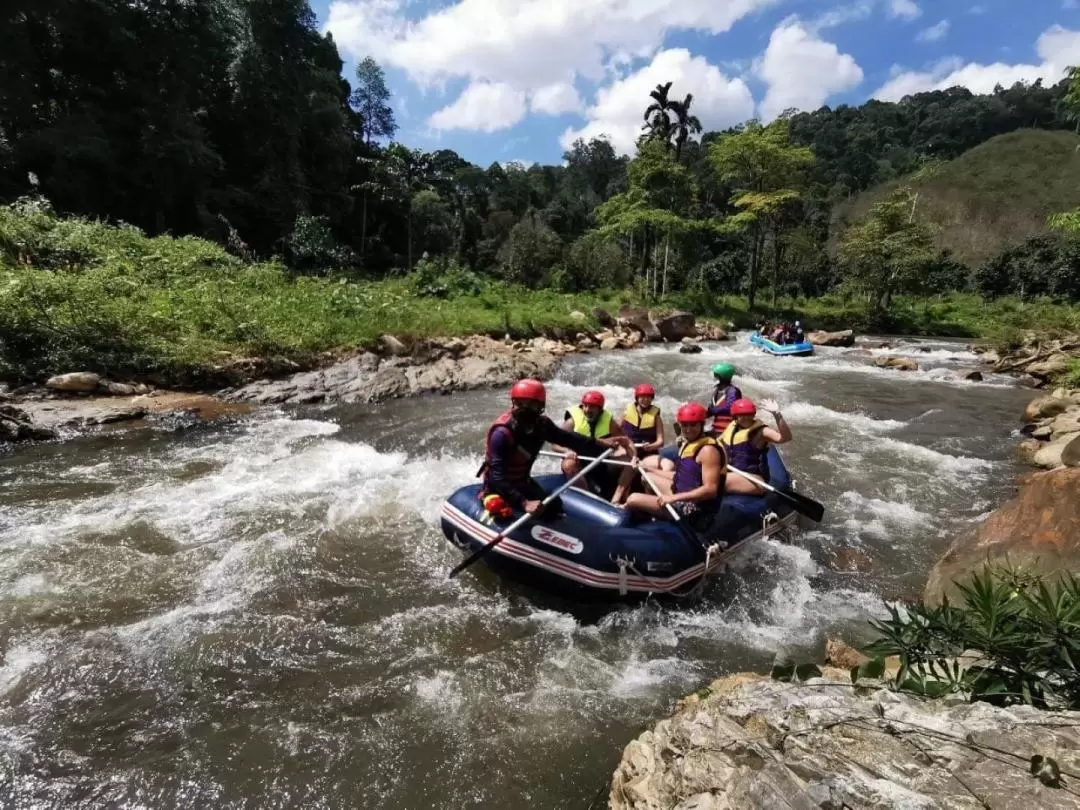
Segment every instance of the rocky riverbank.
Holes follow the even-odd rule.
[[[1036,755],[1055,758],[1062,772],[1080,773],[1080,712],[1055,712],[1050,723],[1047,714],[1025,705],[1002,709],[988,704],[922,699],[880,688],[853,686],[846,670],[826,669],[823,676],[798,684],[776,682],[764,676],[743,673],[719,679],[680,703],[674,715],[629,743],[614,774],[610,792],[611,810],[741,810],[745,808],[964,808],[1009,807],[1080,808],[1077,793],[1044,784],[1030,772],[1030,761]]]
[[[0,390],[0,443],[68,438],[85,429],[118,424],[134,425],[175,412],[206,420],[243,413],[261,405],[295,405],[321,403],[366,403],[431,393],[443,393],[508,384],[523,377],[551,378],[564,356],[575,353],[633,349],[648,343],[679,343],[682,351],[700,351],[699,341],[728,339],[725,331],[715,325],[699,324],[690,312],[656,313],[626,306],[616,316],[594,309],[592,318],[604,326],[603,330],[571,333],[555,329],[550,335],[521,339],[474,336],[416,340],[384,334],[373,350],[360,349],[350,354],[327,356],[323,367],[301,371],[286,364],[256,358],[230,362],[217,371],[217,377],[234,380],[236,384],[211,392],[188,393],[153,389],[145,383],[112,381],[90,371],[69,372],[52,377],[44,385]]]
[[[1018,446],[1018,454],[1021,460],[1034,466],[1049,469],[1061,466],[1075,467],[1080,466],[1080,389],[1057,388],[1050,394],[1036,398],[1027,407],[1023,415],[1024,425],[1021,432],[1027,437]]]
[[[981,355],[983,363],[989,365],[992,372],[1018,375],[1034,387],[1048,387],[1054,385],[1057,379],[1069,371],[1071,362],[1080,357],[1080,334],[1054,339],[1029,331],[1018,345],[1008,348],[994,348],[976,345],[972,348]]]

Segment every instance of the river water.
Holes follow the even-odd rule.
[[[955,370],[977,364],[963,343],[909,342],[892,350],[824,349],[811,359],[771,358],[742,342],[710,345],[695,357],[664,347],[573,358],[548,389],[554,412],[595,384],[621,410],[636,382],[652,381],[668,418],[680,400],[705,397],[712,363],[731,359],[748,396],[778,398],[796,436],[783,451],[801,489],[827,504],[826,522],[801,533],[798,544],[760,543],[695,606],[647,604],[605,612],[577,609],[501,583],[480,565],[450,582],[445,573],[460,557],[438,531],[438,506],[452,490],[473,480],[487,423],[504,408],[505,392],[475,392],[379,405],[262,412],[234,422],[185,430],[149,429],[22,449],[0,463],[0,805],[21,807],[585,808],[601,792],[626,743],[685,695],[725,672],[769,667],[778,651],[802,661],[819,655],[827,634],[866,638],[865,617],[882,614],[883,600],[915,596],[951,534],[1004,499],[1018,470],[1012,459],[1017,415],[1031,395],[1004,378],[960,382]],[[874,368],[870,354],[912,355],[924,370],[905,373]]]

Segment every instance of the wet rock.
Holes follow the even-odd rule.
[[[392,335],[384,334],[379,339],[379,346],[383,353],[396,357],[406,356],[410,354],[408,347],[398,338]]]
[[[85,372],[71,372],[50,377],[45,384],[46,388],[55,391],[69,393],[82,393],[93,392],[98,386],[102,379],[97,373]]]
[[[1047,440],[1051,439],[1054,431],[1048,423],[1044,425],[1029,425],[1024,428],[1031,428],[1028,432],[1031,438],[1041,440]]]
[[[1057,416],[1072,407],[1073,403],[1071,399],[1057,398],[1050,396],[1043,396],[1032,400],[1026,408],[1023,417],[1023,421],[1034,421],[1041,418]]]
[[[683,354],[700,354],[703,350],[700,345],[692,343],[685,343],[680,345],[679,352]]]
[[[677,311],[666,316],[660,317],[652,317],[651,319],[656,329],[664,340],[671,342],[677,342],[686,337],[696,336],[695,314],[684,311]]]
[[[600,341],[600,350],[613,350],[619,348],[619,339],[611,336]]]
[[[910,358],[902,357],[877,357],[874,361],[874,365],[881,368],[889,368],[904,371],[915,371],[919,370],[919,364]]]
[[[827,665],[847,670],[867,663],[872,659],[840,640],[831,638],[826,640],[825,661]]]
[[[1080,467],[1080,436],[1075,436],[1063,449],[1061,455],[1061,461],[1064,466],[1073,468]]]
[[[626,327],[633,329],[641,333],[647,342],[658,342],[662,341],[662,336],[651,320],[647,311],[641,308],[628,306],[620,307],[617,324]]]
[[[1001,362],[1001,355],[997,352],[992,350],[988,350],[981,353],[981,361],[986,364],[993,365]]]
[[[109,382],[105,385],[105,389],[110,395],[117,396],[132,396],[136,394],[136,390],[135,386],[127,384],[115,382]]]
[[[1025,372],[1039,378],[1046,380],[1051,379],[1065,373],[1069,367],[1069,357],[1063,354],[1055,354],[1044,360],[1030,364],[1025,367]]]
[[[602,326],[610,328],[616,326],[616,320],[612,315],[602,308],[593,308],[591,311],[593,318]]]
[[[962,370],[958,371],[958,376],[963,380],[976,382],[980,382],[984,380],[984,377],[981,371],[976,369],[974,370]]]
[[[853,330],[846,330],[834,332],[829,332],[819,330],[808,333],[807,338],[813,345],[819,346],[842,347],[850,347],[854,345],[855,339]]]
[[[1030,438],[1022,441],[1017,445],[1016,452],[1018,460],[1026,464],[1033,464],[1036,453],[1044,446],[1044,442],[1037,438]]]
[[[924,591],[924,602],[933,605],[939,604],[944,595],[955,601],[959,593],[951,583],[985,563],[1004,563],[1036,572],[1052,574],[1062,569],[1080,573],[1080,469],[1063,468],[1031,477],[1014,498],[995,511],[985,520],[961,533],[933,568]]]
[[[574,351],[574,346],[544,338],[506,343],[482,336],[461,339],[464,346],[454,346],[454,351],[387,357],[365,352],[318,370],[296,374],[288,378],[259,380],[241,387],[222,391],[220,395],[228,400],[265,404],[302,404],[308,402],[374,402],[426,393],[438,393],[507,384],[523,377],[549,378],[554,371],[561,356]]]
[[[922,699],[887,689],[853,688],[845,670],[825,669],[825,677],[803,684],[779,683],[760,675],[738,674],[722,678],[680,702],[676,713],[630,743],[613,775],[609,797],[611,810],[740,810],[752,808],[843,808],[865,810],[890,807],[921,808],[1035,807],[1057,810],[1080,806],[1073,793],[1044,785],[1030,775],[1026,764],[1034,754],[1053,752],[1063,772],[1080,768],[1076,712],[1055,712],[1055,723],[1048,723],[1046,713],[1029,706],[1002,708],[988,704]],[[1003,766],[1002,755],[1016,766]]]
[[[1035,451],[1029,462],[1035,466],[1047,469],[1053,469],[1063,464],[1063,454],[1066,447],[1079,433],[1068,433],[1070,434],[1055,435],[1049,442],[1043,443],[1041,447]],[[1080,489],[1075,495],[1080,498]],[[1080,532],[1080,523],[1076,528]]]
[[[697,334],[700,339],[711,341],[725,341],[729,339],[727,332],[722,327],[712,324],[701,324],[697,326]]]
[[[38,440],[48,440],[56,437],[55,430],[39,424],[25,411],[13,405],[0,405],[0,441],[9,443]]]

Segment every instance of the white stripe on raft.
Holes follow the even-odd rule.
[[[599,588],[616,589],[620,587],[620,578],[618,574],[593,569],[586,566],[537,549],[508,537],[491,551],[520,560],[581,584]],[[665,578],[629,575],[624,580],[631,590],[642,592],[670,591],[706,573],[704,563],[699,563],[689,568]],[[444,502],[442,509],[443,518],[470,536],[474,540],[485,544],[497,537],[497,532],[478,522],[456,507]],[[746,538],[730,549],[714,556],[710,562],[709,572],[750,542],[770,536],[795,523],[798,515],[791,513],[772,525]]]

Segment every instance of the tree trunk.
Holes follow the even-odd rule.
[[[410,206],[407,212],[407,272],[411,272],[412,268],[413,242],[412,226],[413,224],[411,206]]]
[[[751,257],[748,290],[748,308],[752,309],[755,303],[758,273],[760,267],[761,255],[763,248],[764,237],[762,228],[756,227],[754,232]]]
[[[773,237],[773,252],[771,309],[776,312],[777,304],[780,266],[782,258],[782,247],[780,241],[778,230],[774,230]]]
[[[670,233],[665,238],[664,262],[662,286],[661,296],[666,296],[668,287],[669,249],[670,251]]]
[[[362,198],[362,223],[361,236],[360,255],[362,261],[366,255],[366,242],[367,220],[367,193],[365,189]]]

